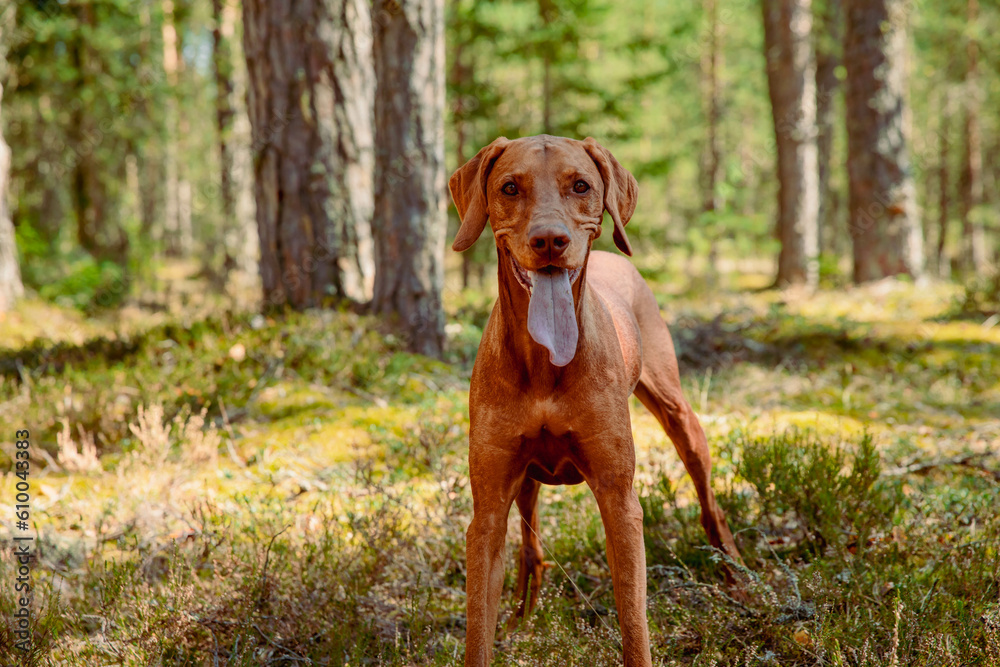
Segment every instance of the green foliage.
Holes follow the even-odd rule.
[[[863,549],[876,527],[892,520],[900,500],[897,486],[880,479],[880,461],[871,434],[865,434],[857,444],[849,448],[842,442],[829,447],[808,431],[793,430],[782,434],[753,437],[745,432],[735,432],[727,446],[735,463],[737,476],[735,481],[744,480],[754,489],[758,505],[756,521],[748,521],[753,525],[766,520],[772,534],[792,530],[801,532],[801,541],[809,547],[813,557],[823,554],[828,547]]]
[[[76,262],[81,251],[89,252],[97,264],[111,260],[123,268],[142,266],[156,253],[163,252],[162,242],[152,238],[154,229],[161,229],[164,206],[164,158],[168,144],[175,145],[184,180],[191,186],[190,205],[196,240],[207,246],[218,233],[220,201],[213,184],[218,181],[213,123],[199,122],[214,115],[213,82],[204,52],[212,37],[203,29],[211,10],[209,3],[189,0],[175,2],[174,26],[181,44],[180,72],[175,82],[164,71],[162,34],[165,20],[162,3],[129,2],[121,0],[87,0],[68,4],[57,0],[17,3],[15,29],[8,37],[11,76],[4,92],[4,134],[12,149],[12,215],[18,234],[25,283],[53,297],[71,296],[73,301],[89,306],[90,298],[72,295],[72,287],[53,287],[53,282],[93,282],[92,278],[61,271],[63,264]],[[95,244],[81,242],[85,219]],[[170,126],[166,110],[176,107],[177,127]],[[117,305],[96,290],[100,307]]]
[[[112,262],[98,262],[86,255],[69,267],[64,278],[41,286],[38,296],[65,306],[81,308],[92,306],[112,307],[120,304],[126,295],[123,289],[119,289],[123,284],[124,272],[121,266]]]
[[[449,92],[452,130],[448,135],[450,157],[461,144],[463,160],[498,136],[517,137],[546,132],[580,138],[591,135],[605,143],[640,180],[640,203],[629,235],[653,251],[665,252],[673,245],[704,254],[708,240],[722,239],[727,253],[771,254],[775,246],[770,234],[774,208],[770,174],[773,158],[757,6],[741,5],[726,8],[722,43],[727,53],[723,74],[724,96],[741,114],[724,114],[720,131],[724,145],[740,148],[726,153],[719,186],[722,206],[710,225],[701,219],[700,166],[705,137],[701,62],[706,46],[707,20],[699,3],[646,4],[634,7],[598,2],[509,1],[492,3],[453,2],[449,6]],[[476,261],[495,261],[479,248]]]
[[[994,270],[991,274],[982,276],[974,276],[966,282],[963,293],[956,301],[956,312],[961,315],[994,316],[1000,314],[1000,270]]]
[[[737,472],[720,498],[750,568],[737,567],[749,600],[737,600],[721,585],[700,583],[710,560],[698,556],[701,538],[696,504],[680,511],[673,486],[663,478],[643,497],[648,559],[657,589],[650,609],[651,621],[663,628],[679,628],[659,636],[659,647],[668,655],[711,656],[721,664],[743,664],[748,656],[781,664],[819,654],[834,664],[998,665],[994,574],[1000,557],[1000,510],[995,491],[966,477],[956,491],[927,480],[904,494],[901,479],[885,476],[871,435],[863,435],[854,443],[826,444],[812,432],[794,431],[757,435],[737,430],[722,448],[722,459],[733,461]],[[979,521],[980,537],[940,534],[940,526],[967,526]],[[964,643],[947,644],[943,637],[964,635]]]

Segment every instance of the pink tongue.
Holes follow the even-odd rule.
[[[578,340],[578,332],[571,286],[568,272],[564,270],[553,270],[551,274],[531,272],[532,287],[528,311],[528,330],[533,339],[550,352],[550,363],[560,367],[567,365],[574,358]]]

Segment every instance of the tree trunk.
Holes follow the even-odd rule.
[[[703,96],[707,119],[707,134],[705,147],[702,159],[702,212],[711,214],[715,213],[720,205],[718,194],[718,180],[721,163],[721,153],[719,143],[719,127],[721,120],[721,98],[719,81],[721,62],[720,35],[721,28],[718,11],[718,0],[704,0],[703,8],[708,21],[708,49],[703,55],[702,70],[704,74],[704,85]],[[718,253],[718,235],[715,229],[716,225],[714,219],[711,223],[712,230],[709,234],[709,247],[707,259],[708,280],[713,284],[717,277]]]
[[[988,163],[990,167],[988,172],[984,172],[984,176],[988,173],[989,181],[984,180],[984,202],[994,210],[1000,210],[1000,160],[990,160]],[[988,256],[992,255],[992,264],[996,271],[1000,264],[1000,228],[994,226],[993,243],[992,251],[988,250]],[[986,152],[990,155],[1000,155],[1000,133],[994,135],[994,140],[991,150]]]
[[[233,91],[231,103],[234,114],[231,132],[232,137],[231,152],[232,161],[231,182],[235,198],[235,222],[230,228],[235,237],[226,240],[235,258],[245,283],[249,285],[259,280],[259,264],[260,250],[255,211],[254,188],[254,171],[252,149],[252,132],[247,105],[248,91],[246,61],[243,55],[242,39],[235,38],[235,30],[240,24],[236,17],[240,6],[234,3],[223,8],[224,25],[233,25],[234,39],[231,43],[233,61],[232,78]],[[365,213],[358,234],[361,239],[358,260],[363,270],[361,281],[364,286],[363,293],[357,298],[366,299],[370,298],[374,270],[370,236],[370,207]],[[374,157],[371,141],[361,153],[367,162],[359,167],[369,176],[368,184],[361,185],[366,196],[370,196],[372,186],[370,181]]]
[[[817,149],[819,191],[818,240],[820,252],[831,250],[834,236],[836,212],[835,199],[830,180],[835,119],[835,99],[840,87],[836,72],[841,63],[840,53],[842,34],[842,21],[841,0],[817,0],[818,10],[813,32],[816,53],[816,79]]]
[[[950,180],[948,160],[950,151],[948,134],[951,110],[946,94],[942,94],[942,100],[940,114],[938,169],[938,234],[935,258],[939,277],[946,278],[950,277],[951,268],[950,263],[945,253],[949,219],[949,206],[950,202],[949,193]]]
[[[777,231],[781,244],[776,282],[779,287],[801,283],[814,288],[818,282],[818,238],[819,190],[816,137],[816,108],[815,67],[811,34],[811,15],[810,0],[763,0],[765,43],[769,89],[776,140],[779,186]]]
[[[139,233],[141,238],[153,241],[155,252],[159,250],[159,244],[155,241],[163,237],[162,221],[159,217],[162,208],[159,198],[163,181],[161,143],[155,139],[149,138],[138,146],[137,155],[137,164],[139,175]],[[149,4],[143,2],[139,7],[140,23],[142,27],[139,55],[141,60],[147,64],[140,75],[139,80],[147,84],[152,77],[151,72],[154,28]],[[151,119],[157,116],[154,108],[158,99],[152,99],[151,85],[133,97],[135,114]]]
[[[127,259],[129,243],[124,229],[117,224],[117,212],[108,206],[107,191],[101,165],[94,153],[100,149],[104,135],[95,119],[88,111],[87,105],[81,104],[73,109],[71,134],[75,159],[72,181],[72,197],[77,226],[77,239],[81,247],[98,261],[111,261],[123,266]],[[84,90],[94,86],[96,75],[93,70],[92,55],[84,37],[78,33],[70,46],[74,65],[78,73],[76,85],[81,100]],[[79,24],[92,28],[95,24],[92,5],[82,4],[74,9]]]
[[[173,136],[168,139],[176,151],[177,195],[177,253],[184,258],[190,258],[194,252],[193,223],[192,216],[193,208],[192,185],[187,172],[187,147],[189,143],[190,125],[188,114],[177,112],[178,107],[175,106],[174,125],[168,127],[168,132],[173,132]],[[173,2],[167,0],[164,7],[170,7],[170,13],[164,20],[169,20],[172,30],[173,40],[171,46],[175,52],[172,58],[173,66],[172,92],[171,97],[176,106],[178,97],[187,94],[186,89],[182,87],[186,79],[185,72],[183,23],[178,20],[176,8]],[[183,4],[183,0],[178,0],[178,4]]]
[[[212,0],[214,25],[213,30],[213,61],[216,84],[216,119],[220,165],[219,198],[223,217],[222,236],[225,247],[224,271],[237,267],[245,277],[257,274],[257,234],[253,208],[252,163],[249,151],[250,131],[245,104],[246,94],[246,76],[233,52],[239,49],[239,43],[235,40],[237,6],[226,0]]]
[[[443,283],[443,255],[446,214],[443,130],[444,88],[444,0],[416,0],[404,3],[387,0],[375,0],[375,64],[378,81],[375,108],[378,147],[376,161],[375,247],[377,268],[373,305],[373,312],[396,319],[399,330],[405,333],[411,350],[438,358],[443,352],[444,338],[441,294]]]
[[[266,308],[288,303],[297,309],[319,305],[326,296],[364,300],[372,266],[370,259],[370,218],[372,207],[372,104],[374,81],[371,59],[371,16],[368,5],[361,0],[304,0],[293,5],[265,0],[244,1],[244,46],[249,76],[249,113],[253,137],[256,213],[260,242],[260,270]]]
[[[24,295],[20,272],[13,225],[7,200],[11,161],[11,152],[3,137],[2,109],[3,93],[3,82],[6,78],[7,69],[6,62],[6,47],[13,11],[13,7],[0,9],[0,313],[9,310],[17,299]]]
[[[549,134],[553,133],[552,110],[552,71],[554,57],[552,43],[546,43],[543,48],[543,75],[542,104],[543,110],[542,127],[543,133]],[[543,25],[546,30],[558,19],[558,8],[553,0],[539,0],[539,14]]]
[[[464,95],[460,94],[455,96],[452,117],[455,130],[456,143],[455,147],[456,165],[459,167],[465,164],[466,160],[465,142],[466,144],[466,123],[464,117]],[[463,52],[462,43],[455,45],[454,58],[451,70],[451,84],[455,90],[462,90],[471,77],[471,67],[466,65],[463,61]],[[462,285],[463,289],[468,289],[470,285],[473,266],[473,252],[471,248],[468,251],[461,253],[462,264],[461,271]]]
[[[718,16],[718,0],[705,0],[704,8],[709,24],[709,32],[708,51],[704,55],[702,67],[705,76],[704,80],[706,88],[704,92],[707,120],[707,138],[704,156],[702,206],[703,212],[715,212],[719,206],[717,190],[718,175],[721,162],[718,132],[721,116],[721,105],[719,79],[720,59],[719,38],[720,26]]]
[[[163,7],[164,16],[162,26],[163,61],[165,79],[169,89],[166,95],[164,111],[164,123],[166,131],[164,150],[164,219],[162,246],[167,255],[175,255],[179,253],[180,245],[180,189],[179,160],[177,140],[179,111],[176,97],[178,60],[177,35],[174,23],[174,6],[172,0],[164,0]]]
[[[845,0],[845,19],[844,61],[847,73],[846,88],[850,206],[850,231],[853,242],[854,282],[860,283],[898,274],[919,277],[923,272],[922,237],[917,218],[915,193],[907,150],[904,123],[904,53],[906,36],[904,0]]]
[[[230,145],[234,112],[232,104],[233,88],[232,75],[233,63],[230,46],[233,32],[233,23],[227,20],[232,14],[228,12],[224,13],[224,0],[212,0],[213,30],[213,65],[216,88],[216,126],[220,165],[219,199],[221,211],[224,218],[224,226],[228,229],[235,221],[235,197],[232,184],[233,158]]]
[[[986,269],[987,261],[985,233],[978,208],[983,202],[983,189],[981,135],[979,118],[981,93],[978,72],[979,48],[975,36],[970,36],[967,43],[967,64],[964,95],[965,105],[964,148],[962,182],[962,215],[963,243],[962,262],[963,270],[968,274],[982,274]],[[971,28],[978,24],[978,0],[967,0],[967,25]]]

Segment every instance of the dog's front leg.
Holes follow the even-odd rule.
[[[626,667],[651,667],[651,658],[646,611],[646,566],[643,536],[643,511],[633,487],[634,467],[634,449],[630,433],[611,443],[601,443],[600,454],[590,460],[590,469],[598,472],[587,480],[597,500],[606,534],[607,552],[623,643],[624,663]]]
[[[484,443],[477,443],[477,438],[470,434],[470,478],[473,496],[473,518],[467,533],[467,619],[465,667],[487,667],[492,658],[498,611],[504,576],[503,555],[509,510],[523,477],[523,470],[517,469],[515,456],[506,450]]]

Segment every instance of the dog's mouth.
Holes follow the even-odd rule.
[[[510,257],[513,272],[519,284],[531,295],[533,287],[537,281],[539,275],[546,276],[555,276],[561,272],[567,272],[570,285],[574,284],[581,272],[581,267],[571,269],[567,269],[551,265],[542,268],[536,271],[531,271],[523,268],[514,257],[512,253],[508,253]]]

